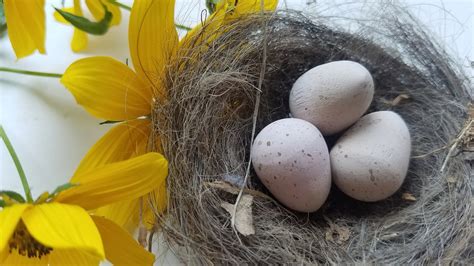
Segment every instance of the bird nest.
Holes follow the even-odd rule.
[[[167,100],[154,107],[154,133],[161,138],[163,152],[169,160],[168,190],[170,194],[166,218],[162,222],[164,240],[183,262],[193,264],[282,264],[351,263],[360,262],[381,264],[440,263],[472,260],[472,186],[470,178],[471,169],[462,152],[468,131],[469,83],[450,58],[404,10],[393,9],[392,16],[383,17],[372,29],[368,23],[357,32],[350,33],[327,25],[323,21],[288,11],[243,17],[225,24],[219,30],[219,38],[206,41],[196,41],[194,48],[178,51],[178,60],[168,67]],[[386,200],[374,203],[359,202],[346,196],[334,186],[326,203],[315,213],[300,213],[289,210],[275,200],[257,177],[249,161],[253,135],[271,122],[289,116],[288,97],[292,85],[301,74],[315,66],[337,60],[351,60],[363,64],[374,77],[375,95],[369,111],[391,110],[402,116],[409,128],[412,139],[412,157],[405,182],[398,192]],[[206,38],[213,35],[208,32],[195,38]],[[335,139],[327,138],[331,146]]]

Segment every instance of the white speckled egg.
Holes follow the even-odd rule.
[[[269,190],[281,203],[294,210],[304,212],[313,212],[319,209],[325,201],[329,193],[331,184],[331,175],[328,149],[325,141],[319,130],[309,122],[300,119],[288,118],[275,121],[268,125],[256,136],[251,152],[253,166],[259,178]]]
[[[367,110],[373,98],[374,90],[374,85],[373,80],[368,70],[360,64],[352,61],[336,61],[314,67],[300,76],[294,84],[290,93],[289,104],[291,113],[293,117],[302,119],[312,123],[326,136],[337,133],[348,127],[357,121]]]
[[[401,186],[407,173],[411,149],[410,133],[406,124],[398,114],[390,111],[380,111],[365,115],[339,139],[331,150],[330,155],[333,180],[338,188],[351,197],[361,201],[372,202],[385,199],[394,194]]]

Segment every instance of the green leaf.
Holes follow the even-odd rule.
[[[3,208],[7,205],[6,204],[5,201],[0,199],[0,207]]]
[[[3,37],[5,34],[7,29],[5,13],[4,14],[4,9],[3,2],[1,2],[0,5],[0,37]]]
[[[77,28],[81,30],[90,34],[97,35],[101,35],[105,34],[108,30],[113,17],[112,13],[108,10],[106,6],[102,4],[103,8],[104,6],[105,13],[104,17],[98,22],[93,22],[83,17],[75,15],[71,13],[55,8],[58,13],[67,21]]]
[[[122,121],[117,121],[108,120],[98,123],[101,125],[114,124],[124,122]]]
[[[61,192],[71,188],[79,185],[80,184],[70,183],[66,183],[64,184],[59,186],[50,194],[50,198],[53,197]]]
[[[24,203],[26,202],[22,195],[18,193],[13,191],[3,190],[4,191],[0,191],[0,195],[5,195],[14,200],[20,203]]]
[[[213,14],[215,11],[217,5],[221,0],[206,0],[206,6],[210,13],[211,14]],[[226,0],[223,0],[224,1]]]

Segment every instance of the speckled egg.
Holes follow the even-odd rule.
[[[253,166],[259,178],[268,189],[281,203],[294,210],[302,212],[314,212],[322,206],[328,196],[331,184],[331,175],[328,148],[322,135],[318,129],[310,123],[300,119],[289,118],[276,121],[268,125],[256,136],[251,152]]]
[[[373,98],[374,90],[374,85],[372,77],[368,70],[360,64],[352,61],[336,61],[320,65],[311,69],[298,78],[294,84],[290,93],[289,104],[291,113],[293,117],[302,119],[312,123],[326,136],[340,132],[354,123],[366,112]]]
[[[407,173],[411,149],[410,133],[406,124],[398,114],[390,111],[379,111],[364,116],[339,139],[331,150],[330,155],[333,180],[337,187],[346,194],[355,199],[368,202],[373,202],[385,199],[394,194],[401,186]]]

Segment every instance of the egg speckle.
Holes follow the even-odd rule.
[[[254,143],[268,143],[268,145],[253,145],[251,152],[252,163],[258,176],[271,193],[283,204],[292,209],[303,212],[314,212],[322,206],[328,196],[331,184],[331,177],[328,148],[319,130],[309,122],[294,118],[288,118],[276,121],[268,125],[256,136]]]
[[[293,117],[303,119],[313,124],[321,131],[323,135],[331,135],[341,131],[356,122],[365,112],[368,108],[372,100],[374,92],[374,87],[373,80],[368,70],[358,63],[350,61],[336,61],[317,66],[311,69],[298,78],[294,84],[290,93],[289,104],[291,113]]]
[[[411,148],[411,144],[409,130],[402,118],[394,112],[388,111],[379,111],[367,115],[363,117],[342,136],[331,151],[330,156],[333,180],[337,187],[349,196],[358,200],[370,202],[382,200],[394,194],[401,186],[405,178],[408,168]]]

